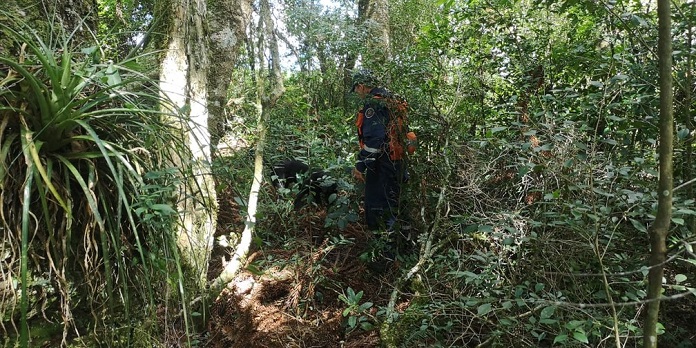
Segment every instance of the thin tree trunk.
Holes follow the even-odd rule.
[[[693,121],[691,116],[693,76],[693,55],[689,54],[687,57],[687,61],[685,73],[684,91],[685,95],[682,109],[684,122],[687,129],[691,132],[693,129]],[[685,181],[691,180],[693,176],[693,156],[692,147],[694,142],[694,138],[690,133],[685,142],[684,167],[682,179]],[[687,47],[686,52],[692,52],[692,41],[694,37],[693,25],[692,22],[696,16],[696,6],[693,1],[690,6],[689,26],[686,43]],[[692,232],[696,232],[696,219],[690,216],[687,221],[687,226]],[[686,189],[686,197],[694,197],[694,192],[693,185],[688,185]]]
[[[656,220],[649,230],[650,235],[651,253],[649,261],[650,270],[648,276],[648,309],[644,324],[643,347],[648,348],[657,348],[657,328],[661,294],[662,292],[663,266],[666,256],[666,238],[668,234],[671,218],[673,181],[673,98],[671,70],[672,66],[672,58],[670,4],[670,0],[658,0],[658,18],[659,36],[658,45],[660,92],[660,121],[659,164],[658,201]]]
[[[258,125],[258,140],[255,155],[255,166],[254,175],[247,204],[247,215],[245,221],[245,226],[240,241],[236,247],[231,259],[225,266],[219,277],[215,279],[211,285],[210,298],[216,297],[222,289],[224,285],[233,280],[241,268],[247,256],[255,229],[258,195],[263,178],[263,155],[266,139],[266,132],[271,110],[284,92],[278,46],[271,14],[271,9],[268,0],[261,0],[259,25],[258,29],[259,39],[255,51],[257,55],[256,62],[259,66],[256,70]],[[265,68],[267,60],[264,54],[267,48],[271,53],[270,62],[271,60],[270,81],[265,78]],[[270,90],[266,90],[266,85],[270,85]]]

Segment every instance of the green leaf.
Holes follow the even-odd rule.
[[[685,223],[685,220],[681,218],[672,217],[672,222],[678,225],[682,225],[682,227]]]
[[[493,232],[493,227],[488,225],[479,225],[478,227],[478,231],[481,232],[489,232],[487,233]]]
[[[263,275],[264,272],[260,269],[259,270],[258,266],[252,263],[246,266],[246,270],[250,272],[251,274],[256,275],[258,276]]]
[[[483,316],[491,312],[492,308],[491,304],[487,303],[481,305],[477,308],[477,312],[478,316]]]
[[[367,331],[369,331],[375,328],[375,327],[372,323],[365,321],[366,322],[361,322],[360,326],[362,330]]]
[[[647,228],[640,222],[634,219],[629,219],[632,224],[638,231],[642,232],[647,233]]]
[[[690,134],[690,130],[687,128],[681,128],[677,133],[678,139],[682,140],[686,139],[689,135]]]
[[[569,330],[574,330],[582,326],[585,322],[580,320],[571,320],[570,322],[566,323],[565,327]]]
[[[552,317],[556,309],[556,306],[548,306],[541,310],[540,317],[542,319],[547,319]]]
[[[588,344],[589,342],[587,337],[584,331],[578,330],[580,331],[575,331],[573,334],[573,338],[578,341],[583,343]]]
[[[686,276],[683,274],[677,274],[675,277],[675,282],[678,284],[687,280],[687,276]]]
[[[170,205],[166,204],[152,204],[151,209],[159,212],[160,214],[169,216],[170,215],[176,215],[177,211],[173,209]]]
[[[371,302],[366,302],[359,306],[359,310],[362,311],[364,311],[372,307],[373,305],[373,303]]]
[[[553,344],[566,342],[568,338],[569,337],[565,334],[559,334],[561,335],[557,335],[554,339]]]
[[[113,86],[118,85],[122,83],[122,80],[117,69],[115,68],[113,64],[109,64],[107,68],[106,74],[107,76],[107,83],[109,86]]]

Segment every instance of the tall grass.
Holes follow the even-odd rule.
[[[25,348],[50,333],[53,322],[62,327],[62,344],[89,333],[108,333],[90,336],[98,344],[131,346],[136,336],[134,326],[141,332],[145,326],[161,333],[168,313],[178,313],[178,309],[171,311],[170,304],[181,303],[177,289],[182,280],[173,232],[178,219],[174,207],[177,187],[185,182],[186,169],[174,167],[172,157],[190,158],[188,148],[179,131],[186,122],[172,122],[178,115],[163,115],[161,105],[167,103],[157,89],[157,83],[142,74],[141,56],[123,62],[103,61],[104,52],[97,47],[72,48],[70,38],[55,40],[60,44],[52,47],[20,22],[11,26],[0,22],[0,31],[15,40],[11,53],[0,57],[0,222],[0,306],[1,330]]]

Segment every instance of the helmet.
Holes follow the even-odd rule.
[[[371,70],[365,69],[360,69],[353,72],[352,79],[353,84],[351,92],[355,90],[355,87],[359,84],[363,84],[372,87],[376,87],[377,82]]]

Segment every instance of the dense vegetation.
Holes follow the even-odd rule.
[[[312,0],[285,0],[274,3],[274,14],[285,24],[278,29],[286,47],[283,59],[285,92],[271,110],[264,156],[266,164],[293,157],[330,172],[340,190],[332,207],[292,210],[293,189],[277,191],[263,184],[248,275],[270,283],[264,276],[297,270],[282,310],[299,321],[320,321],[318,313],[339,309],[341,339],[355,347],[376,343],[399,347],[539,347],[637,347],[642,345],[650,245],[649,232],[657,210],[659,104],[656,7],[652,4],[634,1],[389,0],[390,59],[384,61],[353,1],[334,1],[330,8]],[[175,232],[177,187],[187,183],[189,152],[177,117],[157,89],[153,73],[160,52],[148,44],[156,41],[155,1],[100,1],[98,43],[74,45],[68,34],[34,35],[23,23],[1,24],[13,42],[0,41],[0,196],[0,310],[6,347],[28,339],[48,345],[97,346],[143,346],[214,345],[225,333],[220,322],[233,295],[220,297],[207,331],[193,324],[200,315],[189,307],[198,295],[179,259]],[[348,92],[347,72],[359,65],[372,69],[385,85],[408,100],[410,126],[419,136],[418,152],[408,158],[410,178],[403,191],[404,209],[412,228],[394,266],[385,274],[364,268],[389,250],[380,237],[362,233],[359,186],[349,175],[357,150],[353,116],[359,101]],[[674,197],[660,323],[659,346],[693,348],[696,336],[694,296],[696,227],[693,186],[693,49],[696,3],[673,2],[674,152]],[[257,113],[259,66],[253,62],[260,39],[252,21],[248,40],[239,57],[227,95],[225,133],[211,163],[220,203],[217,239],[208,277],[220,269],[220,259],[236,242],[226,236],[242,229],[260,120]],[[303,341],[286,336],[285,345]],[[254,345],[237,336],[236,344]]]

